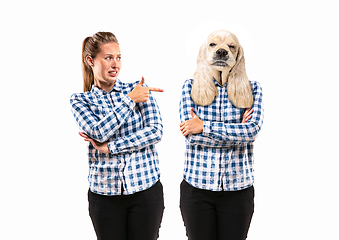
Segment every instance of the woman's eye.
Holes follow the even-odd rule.
[[[209,47],[210,46],[211,47],[215,47],[217,45],[214,43],[210,43]]]
[[[111,57],[107,57],[104,59],[108,60],[111,60]]]

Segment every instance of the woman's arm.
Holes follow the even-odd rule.
[[[83,94],[72,94],[70,101],[71,105],[73,114],[82,132],[92,139],[100,143],[106,142],[110,138],[115,134],[118,129],[122,126],[131,115],[136,103],[146,102],[148,100],[150,91],[162,92],[162,89],[158,88],[143,86],[145,79],[142,76],[142,79],[127,96],[123,97],[121,103],[117,103],[110,113],[109,113],[104,117],[100,119],[94,114],[90,107],[92,103],[88,102],[90,100],[85,98]]]
[[[204,121],[203,134],[209,136],[213,138],[222,140],[230,142],[237,144],[245,142],[251,142],[255,141],[257,135],[261,128],[263,122],[264,114],[263,104],[262,97],[262,89],[259,83],[255,81],[253,88],[254,103],[252,109],[253,111],[251,119],[245,123],[233,124],[229,124],[222,122],[216,122]]]
[[[137,105],[139,108],[143,123],[143,128],[136,132],[127,136],[122,137],[114,139],[107,144],[112,154],[128,153],[142,149],[150,145],[160,142],[163,134],[163,128],[162,121],[159,108],[156,101],[150,91],[149,98],[147,102],[138,103]]]
[[[192,107],[191,112],[192,119],[191,117],[191,119],[181,123],[180,125],[180,129],[184,137],[190,134],[198,134],[203,132],[203,129],[204,123],[194,112]],[[250,118],[252,118],[253,109],[245,109],[243,114],[242,117],[242,123],[244,123],[248,122]]]
[[[121,100],[123,101],[115,106],[104,118],[100,119],[93,113],[90,107],[90,104],[87,99],[84,98],[82,94],[73,94],[70,99],[73,114],[80,129],[89,137],[98,142],[102,143],[108,141],[109,138],[112,137],[121,126],[130,117],[135,105],[134,101],[132,101],[130,97],[126,96]]]
[[[116,138],[108,142],[101,143],[88,136],[87,134],[80,132],[80,136],[84,138],[85,141],[92,143],[93,147],[97,149],[101,153],[109,153],[113,154],[130,153],[136,151],[151,145],[155,144],[161,140],[163,133],[163,128],[162,121],[159,109],[156,101],[150,93],[149,99],[147,102],[139,103],[138,104],[142,118],[143,124],[143,128],[136,132],[127,136]]]

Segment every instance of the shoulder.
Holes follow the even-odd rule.
[[[191,95],[192,85],[193,79],[189,79],[185,80],[182,88],[181,97],[181,103],[188,102],[193,102],[192,97],[191,99]]]
[[[182,86],[183,91],[186,90],[186,91],[189,90],[190,91],[192,87],[193,79],[188,79],[184,81],[183,88]]]
[[[188,79],[184,81],[184,86],[187,85],[192,85],[193,81],[193,79]]]
[[[89,92],[81,93],[75,93],[70,96],[70,102],[72,103],[74,101],[87,102],[93,100],[93,96],[94,97],[92,92],[88,91]]]
[[[81,99],[85,98],[88,94],[90,92],[87,92],[83,93],[74,93],[70,96],[70,100]]]
[[[253,88],[254,87],[261,87],[260,83],[257,81],[250,80],[250,82]]]
[[[262,88],[261,85],[258,81],[250,81],[252,88],[253,91],[256,92],[262,92]]]

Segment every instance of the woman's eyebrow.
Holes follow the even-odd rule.
[[[121,53],[116,53],[118,54],[112,53],[106,53],[106,56],[121,56]]]

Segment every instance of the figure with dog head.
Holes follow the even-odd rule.
[[[220,30],[210,34],[199,50],[197,61],[197,68],[192,79],[186,80],[183,86],[179,109],[181,123],[180,130],[185,138],[186,147],[184,169],[184,178],[181,184],[180,207],[189,240],[218,240],[223,239],[242,240],[246,239],[254,209],[254,166],[253,145],[263,123],[263,113],[262,90],[260,84],[255,81],[249,81],[246,73],[244,51],[237,37],[228,31]]]

